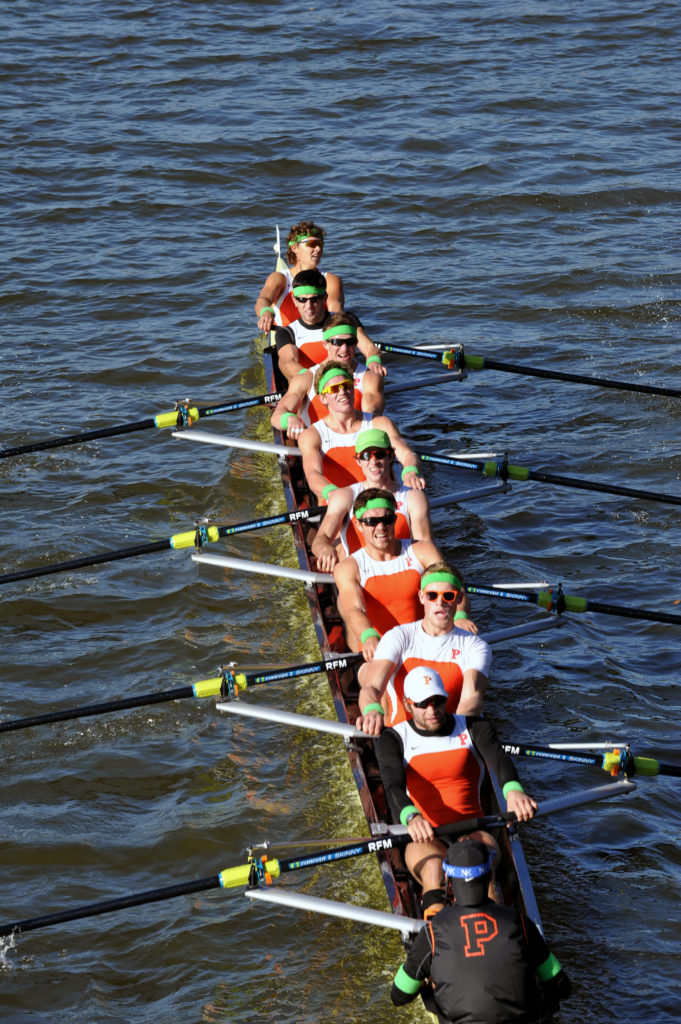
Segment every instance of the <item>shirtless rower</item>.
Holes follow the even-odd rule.
[[[425,488],[425,481],[420,475],[417,456],[406,443],[393,421],[384,415],[377,416],[354,409],[354,387],[353,376],[346,366],[336,361],[326,361],[315,372],[315,389],[322,403],[328,410],[326,417],[314,423],[300,434],[298,444],[303,456],[303,468],[308,485],[318,499],[327,500],[331,491],[364,478],[354,458],[356,440],[361,432],[374,428],[386,432],[398,459],[403,464],[402,481],[406,486],[421,490]]]
[[[368,488],[378,488],[395,494],[397,518],[395,526],[396,540],[413,540],[433,541],[428,502],[425,492],[406,487],[395,479],[392,470],[394,452],[386,432],[373,428],[359,434],[355,444],[355,459],[364,476],[364,480],[334,491],[329,496],[328,508],[311,546],[319,571],[331,572],[338,561],[365,545],[364,534],[351,515],[353,503],[360,493]]]
[[[324,322],[322,340],[326,360],[330,359],[344,366],[353,373],[355,409],[377,415],[383,412],[385,402],[382,376],[368,370],[366,364],[356,360],[357,333],[361,323],[353,313],[341,312],[329,315]],[[288,389],[276,406],[272,414],[272,425],[278,429],[285,429],[288,437],[296,439],[307,426],[328,414],[328,410],[314,389],[314,368],[306,371],[302,369],[289,383]]]
[[[439,561],[427,566],[421,578],[417,595],[423,617],[415,621],[397,625],[385,633],[377,644],[371,664],[361,666],[358,728],[376,737],[383,728],[404,720],[404,680],[409,671],[419,666],[434,670],[442,680],[447,694],[446,711],[451,714],[466,715],[480,715],[492,660],[491,650],[487,642],[472,632],[465,607],[465,589],[460,573],[447,564]]]
[[[375,742],[375,750],[393,819],[406,826],[411,840],[405,849],[405,864],[423,888],[422,909],[434,914],[444,906],[443,877],[443,858],[448,847],[435,835],[434,828],[484,814],[479,797],[484,774],[483,762],[487,763],[499,781],[507,806],[522,821],[532,818],[538,806],[535,800],[525,794],[511,758],[505,753],[489,721],[477,716],[450,715],[447,711],[447,692],[439,675],[432,668],[416,667],[409,672],[404,682],[404,702],[407,719],[385,730]],[[482,842],[499,857],[500,852],[495,839],[488,832],[476,831],[469,836]],[[492,876],[489,885],[489,897],[499,902],[498,889]]]
[[[396,502],[393,492],[375,488],[362,491],[353,503],[353,514],[363,535],[365,545],[335,567],[334,576],[338,591],[338,609],[344,621],[347,642],[350,649],[362,652],[366,661],[371,661],[381,635],[401,622],[410,622],[419,616],[421,611],[418,594],[424,566],[440,560],[440,554],[431,540],[414,542],[397,540],[395,536]]]
[[[292,287],[293,278],[301,271],[317,270],[323,254],[325,230],[310,220],[304,220],[292,227],[287,235],[285,258],[290,267],[284,271],[276,270],[268,275],[254,306],[260,331],[268,332],[275,326],[285,326],[299,318],[300,312],[293,300]],[[324,275],[327,306],[331,312],[343,309],[343,287],[341,278],[327,271]]]

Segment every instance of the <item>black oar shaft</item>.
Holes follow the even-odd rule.
[[[582,612],[591,611],[634,619],[660,622],[670,624],[681,625],[681,615],[672,614],[597,602],[590,599],[546,591],[508,591],[491,587],[481,587],[468,583],[466,588],[469,593],[498,598],[524,603],[538,604],[548,610],[558,610],[570,612]]]
[[[598,483],[578,478],[565,476],[529,469],[529,479],[537,481],[571,488],[616,495],[669,504],[681,505],[681,497],[652,491],[631,488],[620,485],[609,485],[602,482]]]
[[[97,916],[127,908],[143,905],[197,892],[220,888],[220,875],[214,875],[208,877],[154,889],[143,892],[84,905],[60,912],[13,922],[5,925],[0,925],[0,935],[9,935],[15,932],[25,932],[75,920]]]
[[[0,733],[47,724],[70,720],[77,718],[94,716],[111,712],[152,705],[195,696],[193,686],[186,686],[133,697],[119,699],[55,711],[27,717],[0,722]]]
[[[464,360],[467,369],[490,369],[527,376],[571,382],[639,393],[659,395],[668,397],[681,398],[681,390],[652,385],[640,384],[554,370],[549,370],[516,364],[512,364],[497,360],[465,355]]]
[[[59,437],[40,442],[30,443],[0,450],[0,459],[46,450],[68,446],[83,442],[154,428],[155,424],[153,417],[132,423],[83,432],[76,434]]]
[[[90,566],[167,550],[172,547],[169,538],[161,541],[105,552],[92,556],[86,556],[40,567],[17,571],[0,576],[0,585],[78,569]]]

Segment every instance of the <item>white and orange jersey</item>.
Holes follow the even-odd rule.
[[[283,274],[285,278],[285,286],[281,296],[278,300],[272,303],[272,307],[274,310],[274,322],[276,326],[289,326],[299,319],[300,315],[294,300],[292,290],[293,275],[290,268],[282,269],[279,265],[276,269]],[[319,361],[323,361],[326,356],[323,356]],[[326,279],[326,272],[324,276]]]
[[[298,414],[307,427],[328,415],[328,407],[323,404],[315,391],[314,381],[310,388],[302,410]],[[362,408],[362,399],[364,392],[364,381],[367,371],[365,365],[359,364],[353,372],[354,392],[354,408],[359,412]]]
[[[397,519],[395,525],[395,537],[400,540],[412,540],[411,523],[408,508],[408,496],[411,489],[402,485],[394,494],[396,502]],[[365,546],[365,541],[361,530],[356,524],[351,513],[343,522],[340,532],[340,539],[346,554],[351,554]],[[353,503],[362,490],[367,489],[368,484],[359,482],[352,485]]]
[[[323,336],[323,328],[321,324],[311,328],[306,325],[299,319],[288,324],[286,329],[292,337],[298,351],[298,356],[301,366],[311,368],[328,359],[328,354],[322,342]]]
[[[455,716],[452,731],[443,736],[417,732],[407,720],[392,726],[402,741],[407,794],[422,815],[434,827],[471,817],[482,816],[481,789],[485,771],[484,763],[473,743],[464,716]]]
[[[401,623],[413,621],[423,610],[418,598],[421,575],[425,571],[414,552],[410,541],[402,540],[400,554],[392,559],[378,561],[370,557],[365,548],[361,548],[352,555],[358,566],[366,613],[372,626],[382,634]]]
[[[357,431],[346,433],[339,433],[331,429],[326,418],[319,420],[311,425],[319,435],[321,443],[322,463],[322,471],[325,478],[338,487],[345,487],[365,477],[355,461],[355,446],[358,435],[363,431],[371,428],[373,420],[373,413],[363,413],[361,424]]]
[[[455,714],[461,695],[464,672],[470,669],[476,670],[488,677],[491,668],[492,654],[489,644],[479,636],[467,631],[455,628],[440,636],[432,636],[424,630],[422,620],[397,626],[382,637],[374,654],[375,660],[387,660],[393,662],[398,668],[389,681],[386,691],[389,705],[385,720],[387,726],[404,721],[407,717],[402,703],[404,692],[404,678],[411,669],[420,666],[428,666],[436,670],[441,677],[448,694],[447,712]]]

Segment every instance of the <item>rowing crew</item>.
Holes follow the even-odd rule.
[[[391,419],[383,415],[383,383],[371,381],[370,362],[382,373],[382,366],[358,320],[339,310],[329,319],[323,310],[342,300],[342,283],[328,285],[316,269],[324,245],[315,225],[305,225],[306,235],[294,232],[288,243],[296,262],[311,253],[316,267],[279,280],[271,274],[256,305],[256,313],[277,316],[288,288],[299,316],[298,324],[278,327],[275,339],[280,363],[290,387],[273,413],[273,424],[299,442],[308,488],[329,507],[311,548],[322,571],[333,570],[349,647],[363,652],[357,726],[376,738],[375,747],[391,813],[406,827],[412,842],[406,846],[405,863],[422,887],[422,909],[429,922],[430,947],[419,964],[410,959],[396,977],[392,1001],[404,1003],[419,990],[422,979],[431,975],[433,1004],[441,1022],[465,1020],[533,1020],[539,1005],[533,978],[552,985],[552,1000],[569,995],[569,984],[556,960],[533,937],[524,917],[502,906],[493,866],[501,852],[491,834],[480,830],[448,855],[434,828],[482,813],[481,789],[487,763],[498,778],[508,808],[521,821],[532,818],[538,805],[524,790],[492,727],[480,714],[491,662],[491,652],[471,621],[462,575],[445,563],[432,539],[428,504],[417,458]],[[439,979],[440,947],[436,947],[435,933],[447,936],[447,971],[451,969],[460,936],[452,922],[460,907],[444,909],[447,896],[443,881],[478,848],[487,867],[478,869],[489,905],[477,917],[495,925],[466,957],[481,956],[482,972],[469,992]],[[516,997],[515,1004],[502,987],[489,984],[502,964]],[[354,350],[360,344],[368,366],[359,372]],[[395,457],[403,465],[400,483],[395,479],[391,466]],[[267,296],[280,305],[263,311]],[[472,1005],[485,1007],[485,1016],[476,1016]]]

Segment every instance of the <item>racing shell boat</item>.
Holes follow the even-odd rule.
[[[338,666],[328,671],[329,685],[338,721],[354,725],[359,713],[359,689],[355,669],[340,657],[347,651],[341,620],[336,607],[334,588],[325,583],[307,582],[306,591],[311,615],[322,656],[326,660],[338,655]],[[389,812],[372,742],[345,739],[347,754],[365,817],[371,833],[377,837],[387,834]],[[515,906],[532,918],[541,930],[540,917],[517,828],[511,825],[494,832],[503,854],[496,876],[506,904]],[[416,883],[406,869],[399,848],[388,849],[379,849],[376,853],[386,891],[394,914],[409,918],[421,918]],[[306,483],[299,457],[283,457],[279,460],[285,497],[289,512],[315,505]],[[312,572],[310,545],[315,527],[312,521],[299,521],[291,524],[301,571]],[[278,370],[275,349],[271,345],[262,354],[269,391],[284,391],[287,383]],[[494,814],[506,808],[495,778],[487,777],[484,795],[484,812]],[[287,441],[280,431],[275,431],[275,440],[283,444]]]

